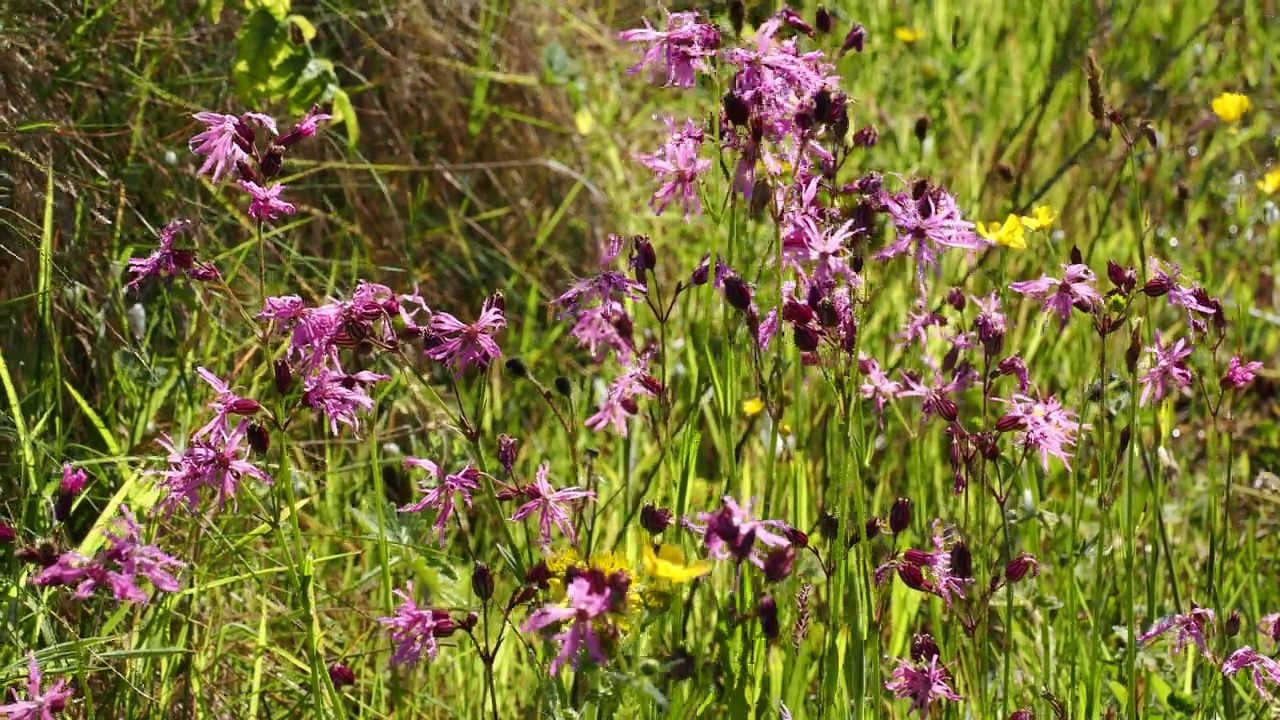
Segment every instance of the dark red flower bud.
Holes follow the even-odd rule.
[[[829,11],[823,6],[819,6],[816,11],[815,20],[815,27],[817,31],[825,34],[831,31],[833,27],[833,18]]]
[[[789,7],[784,6],[780,14],[783,21],[786,25],[797,32],[811,37],[814,33],[814,29],[799,15]]]
[[[509,473],[511,472],[518,453],[517,440],[506,434],[501,434],[498,439],[498,461],[505,471]]]
[[[12,526],[6,521],[0,520],[0,544],[11,544],[16,538],[16,532]]]
[[[902,497],[898,497],[891,507],[889,515],[889,526],[891,531],[895,534],[903,532],[910,526],[911,520],[911,504],[908,498]]]
[[[272,144],[264,155],[259,163],[259,167],[265,180],[269,180],[277,176],[282,171],[285,148],[278,144]]]
[[[1232,610],[1229,614],[1224,623],[1224,634],[1228,637],[1235,637],[1239,633],[1241,625],[1241,618],[1238,611]]]
[[[921,115],[916,119],[914,127],[914,133],[918,140],[918,141],[923,142],[927,137],[931,124],[931,119],[926,115]]]
[[[53,510],[53,519],[57,522],[64,522],[71,512],[74,503],[75,495],[70,493],[60,492],[55,498]]]
[[[932,406],[939,416],[948,422],[955,422],[958,417],[958,405],[947,396],[943,394],[935,394],[931,399]]]
[[[548,582],[551,576],[549,569],[545,561],[541,561],[533,566],[527,571],[524,579],[525,583],[538,586],[544,588],[548,587]]]
[[[783,546],[772,549],[765,558],[763,570],[767,580],[771,582],[779,582],[791,574],[797,550],[792,546]]]
[[[782,318],[788,322],[797,325],[803,325],[807,324],[815,318],[815,307],[808,304],[802,304],[790,299],[784,303],[782,310]]]
[[[517,592],[512,595],[508,605],[508,610],[512,609],[529,602],[535,597],[538,589],[537,585],[524,585]]]
[[[473,593],[483,602],[487,602],[492,597],[495,587],[494,579],[491,571],[487,564],[480,562],[476,562],[473,568],[471,579]]]
[[[335,663],[329,669],[329,676],[335,689],[340,689],[347,686],[353,685],[355,681],[355,673],[347,666],[340,663]]]
[[[1008,720],[1034,720],[1034,714],[1031,709],[1024,708],[1015,711],[1011,713]]]
[[[1035,576],[1039,574],[1039,568],[1036,559],[1030,553],[1024,553],[1011,560],[1007,565],[1005,571],[1005,577],[1011,583],[1016,583],[1021,581],[1029,574]]]
[[[633,240],[633,254],[631,262],[633,268],[642,272],[655,270],[657,261],[656,251],[646,235],[637,235]]]
[[[1133,292],[1137,280],[1135,268],[1125,268],[1112,260],[1108,260],[1107,265],[1108,276],[1111,282],[1120,290],[1122,294],[1127,295]]]
[[[924,577],[922,571],[918,566],[907,563],[898,565],[897,570],[898,576],[906,586],[918,591],[927,592],[931,591],[931,586]]]
[[[1136,372],[1137,363],[1141,356],[1142,348],[1140,333],[1138,328],[1134,328],[1131,334],[1131,340],[1126,352],[1125,359],[1127,368],[1131,374]]]
[[[266,455],[270,448],[270,434],[267,428],[262,423],[256,422],[251,422],[248,426],[246,435],[250,448],[259,455]]]
[[[255,136],[254,130],[242,119],[237,119],[234,126],[235,134],[233,138],[239,148],[247,154],[253,154],[254,150]]]
[[[730,274],[725,277],[723,283],[723,291],[726,301],[733,307],[741,311],[745,311],[751,306],[752,294],[751,287],[736,274]]]
[[[1150,279],[1142,288],[1142,292],[1149,297],[1159,297],[1168,293],[1171,288],[1171,281],[1165,276]]]
[[[638,405],[635,399],[628,397],[620,400],[619,404],[622,408],[625,411],[630,415],[636,415],[639,411]]]
[[[652,375],[645,373],[638,376],[638,382],[649,392],[656,396],[662,395],[664,389],[660,380]]]
[[[736,92],[731,91],[726,93],[723,99],[724,113],[726,118],[731,125],[739,126],[743,126],[747,125],[750,119],[750,108],[747,104]]]
[[[938,645],[931,635],[926,633],[914,635],[911,641],[910,650],[910,656],[915,663],[927,662],[940,656],[940,651]]]
[[[652,535],[660,534],[671,525],[674,515],[669,509],[662,508],[646,502],[640,513],[640,523],[643,528]]]
[[[860,128],[854,132],[852,139],[852,144],[857,147],[869,149],[875,146],[878,141],[878,132],[874,126],[868,125]]]
[[[770,643],[776,642],[780,634],[780,628],[776,601],[771,597],[766,595],[761,597],[757,607],[756,613],[761,625],[761,630]]]
[[[800,548],[804,548],[808,546],[809,539],[807,533],[793,526],[787,525],[784,531],[784,535],[791,544]]]
[[[793,331],[793,337],[796,347],[803,352],[812,352],[817,349],[820,341],[820,335],[818,329],[808,325],[795,325]]]
[[[473,611],[472,612],[468,612],[459,625],[459,628],[468,631],[474,628],[478,624],[479,618],[478,614]]]
[[[866,521],[865,528],[865,538],[868,540],[872,540],[880,534],[883,528],[882,520],[873,516]]]
[[[855,23],[846,36],[840,49],[839,55],[842,56],[850,50],[854,50],[859,53],[863,51],[868,33],[860,23]]]
[[[963,311],[966,306],[966,298],[964,293],[959,287],[953,287],[948,293],[946,300],[949,305],[958,311]]]
[[[728,13],[731,27],[733,28],[735,35],[741,35],[745,23],[746,15],[745,3],[741,0],[730,0],[728,4]]]
[[[1025,429],[1026,425],[1026,420],[1023,415],[1016,413],[1011,413],[1005,415],[998,419],[995,425],[995,430],[1002,433],[1016,431]]]
[[[1131,425],[1126,425],[1121,431],[1119,437],[1116,456],[1116,460],[1117,466],[1124,456],[1129,446],[1131,440],[1132,430]]]
[[[830,541],[836,539],[839,529],[839,517],[827,511],[823,511],[820,516],[818,522],[819,535],[825,540]]]
[[[919,567],[933,566],[934,562],[934,555],[930,552],[914,548],[909,548],[902,553],[902,559],[905,563]]]
[[[262,409],[260,403],[255,400],[244,398],[238,398],[228,406],[228,411],[232,414],[244,416],[252,416]]]
[[[289,365],[284,359],[274,361],[274,382],[278,393],[285,396],[291,388],[293,380],[292,374]]]
[[[953,576],[961,578],[972,578],[972,556],[970,551],[964,542],[956,542],[950,550],[950,569]]]

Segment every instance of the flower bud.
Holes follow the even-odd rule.
[[[473,611],[467,613],[458,627],[466,631],[473,629],[478,624],[479,618],[477,613]]]
[[[725,277],[723,283],[723,291],[726,301],[733,307],[741,311],[745,311],[751,306],[752,294],[750,286],[736,274],[730,274]]]
[[[355,673],[347,666],[340,663],[335,663],[329,669],[329,677],[335,689],[340,689],[347,686],[353,685],[355,681]]]
[[[780,628],[776,601],[771,597],[765,594],[759,601],[756,614],[761,624],[761,630],[770,643],[776,642],[780,634]]]
[[[634,415],[638,414],[639,410],[638,404],[634,398],[628,397],[620,400],[619,402],[619,406],[630,415]]]
[[[927,137],[931,124],[931,119],[926,115],[921,115],[915,120],[914,133],[919,142],[923,142]]]
[[[1026,425],[1026,419],[1021,413],[1011,413],[1003,416],[996,421],[995,430],[1001,433],[1016,431],[1025,429]]]
[[[517,456],[517,441],[509,435],[503,434],[498,437],[498,459],[500,464],[506,472],[510,473]]]
[[[790,28],[799,33],[809,36],[814,35],[814,29],[799,15],[789,7],[784,5],[780,13],[782,21]]]
[[[1131,340],[1129,346],[1126,351],[1125,360],[1127,368],[1131,374],[1136,372],[1137,365],[1138,361],[1141,356],[1142,346],[1138,327],[1134,329],[1131,334]]]
[[[913,661],[917,663],[927,662],[940,656],[940,651],[938,645],[931,635],[926,633],[922,634],[917,634],[912,637],[910,648],[910,655]]]
[[[918,566],[908,563],[898,564],[897,571],[898,576],[906,586],[917,591],[927,592],[931,589],[928,583],[924,578],[922,570]]]
[[[840,49],[839,55],[842,56],[851,50],[861,53],[865,45],[867,36],[867,32],[863,26],[859,23],[855,23],[846,36]]]
[[[946,298],[947,303],[957,311],[963,311],[966,306],[966,298],[963,291],[957,287],[953,287],[949,292]]]
[[[1238,635],[1241,624],[1241,619],[1238,611],[1232,610],[1229,614],[1224,623],[1224,634],[1230,638]]]
[[[793,337],[796,347],[803,352],[814,352],[818,347],[820,339],[819,331],[815,328],[809,325],[795,325],[793,331]]]
[[[53,519],[57,522],[64,522],[71,512],[75,497],[74,495],[60,492],[55,498],[53,510]]]
[[[1116,460],[1117,466],[1123,458],[1130,444],[1132,432],[1132,425],[1127,425],[1120,431],[1117,447]]]
[[[915,548],[909,548],[902,553],[902,558],[903,562],[919,567],[933,566],[935,562],[933,553]]]
[[[482,562],[476,562],[474,566],[471,578],[471,582],[473,593],[483,602],[487,602],[492,597],[495,586],[493,575],[488,565]]]
[[[728,4],[728,13],[730,21],[730,26],[733,28],[735,35],[741,35],[745,23],[746,13],[745,4],[743,0],[731,0]]]
[[[279,144],[272,144],[264,155],[259,163],[259,167],[265,180],[269,180],[277,176],[282,171],[285,148]]]
[[[247,398],[236,398],[228,407],[228,413],[243,416],[251,416],[262,410],[261,404],[255,400]]]
[[[650,535],[658,535],[670,526],[673,520],[673,514],[670,510],[656,506],[652,503],[646,503],[643,507],[640,514],[640,524]]]
[[[908,498],[902,497],[898,497],[893,504],[890,510],[889,519],[890,530],[895,534],[903,532],[910,526],[911,518],[911,504]]]
[[[954,401],[944,394],[936,394],[931,398],[932,406],[939,416],[949,423],[955,422],[958,417],[958,407]]]
[[[568,377],[562,375],[555,378],[554,383],[555,390],[561,395],[566,398],[572,398],[572,387],[571,382]]]
[[[1023,708],[1024,709],[1019,709],[1010,714],[1008,720],[1034,720],[1034,714],[1031,709]]]
[[[1030,553],[1022,553],[1007,564],[1005,571],[1005,576],[1009,583],[1016,583],[1021,581],[1029,574],[1036,577],[1039,573],[1039,568],[1036,559]]]
[[[291,388],[293,380],[291,371],[287,362],[283,358],[275,361],[273,365],[274,375],[274,382],[277,392],[281,395],[286,395]]]
[[[783,304],[781,316],[783,320],[796,325],[805,325],[812,321],[815,317],[815,305],[821,303],[801,304],[793,300],[788,300]]]
[[[270,448],[270,433],[266,426],[258,422],[252,422],[247,426],[246,438],[251,449],[258,455],[266,455]]]
[[[725,117],[731,125],[739,126],[743,126],[747,125],[750,119],[750,109],[746,102],[735,92],[731,91],[724,95],[723,101],[724,113]]]
[[[815,18],[815,27],[817,31],[825,34],[830,32],[833,27],[833,17],[825,6],[819,6],[816,11]]]
[[[16,532],[12,526],[6,521],[0,520],[0,544],[11,544],[16,538]]]
[[[787,525],[784,530],[784,535],[792,545],[801,548],[807,548],[809,540],[807,533],[793,526]]]
[[[708,282],[710,274],[710,255],[704,255],[702,260],[692,273],[689,281],[691,286],[701,286]]]
[[[527,367],[521,359],[517,357],[512,357],[505,361],[505,366],[507,370],[513,377],[522,379],[528,377],[528,371]]]
[[[781,546],[771,550],[765,558],[763,570],[767,580],[771,582],[779,582],[786,578],[791,573],[796,555],[796,549],[792,546]]]
[[[1167,294],[1171,288],[1171,282],[1167,276],[1158,277],[1150,279],[1142,288],[1142,292],[1149,297],[1159,297]]]
[[[868,125],[860,128],[854,132],[852,139],[852,144],[856,147],[867,149],[874,147],[878,141],[878,132],[874,126]]]
[[[965,543],[961,541],[954,544],[950,551],[950,564],[951,574],[956,577],[968,579],[972,577],[972,556],[970,551]]]
[[[1108,260],[1107,265],[1108,279],[1119,289],[1123,295],[1127,295],[1133,292],[1136,285],[1136,270],[1133,268],[1125,268],[1112,260]]]
[[[545,561],[541,561],[527,570],[524,580],[525,583],[544,588],[548,587],[548,582],[551,576],[549,569]]]
[[[633,256],[631,261],[632,267],[641,272],[651,271],[655,269],[657,261],[656,252],[652,244],[646,236],[642,235],[637,235],[633,240]]]
[[[827,511],[823,511],[820,516],[818,522],[819,535],[825,540],[829,541],[833,540],[837,537],[839,529],[839,517]]]
[[[871,517],[866,521],[865,528],[865,538],[868,540],[872,540],[880,534],[883,528],[883,524],[881,519],[875,517]]]

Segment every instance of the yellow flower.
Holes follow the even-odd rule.
[[[979,222],[975,226],[979,234],[984,238],[1000,246],[1016,249],[1023,249],[1027,248],[1024,229],[1021,219],[1015,214],[1010,214],[1002,226],[998,221],[987,224]]]
[[[1052,226],[1056,218],[1056,214],[1049,205],[1042,205],[1033,209],[1031,216],[1023,216],[1020,218],[1022,223],[1026,229],[1034,232],[1047,229]]]
[[[677,546],[661,545],[656,552],[650,544],[645,543],[643,561],[645,573],[654,578],[674,583],[687,583],[698,577],[708,574],[711,569],[711,563],[704,561],[699,561],[686,566],[684,554]]]
[[[1267,173],[1261,179],[1256,182],[1258,188],[1267,194],[1273,194],[1280,189],[1280,168]]]
[[[918,29],[904,26],[905,27],[899,27],[894,30],[895,38],[904,43],[912,44],[920,40],[924,37],[924,32]]]
[[[753,417],[759,414],[763,411],[765,404],[762,399],[757,397],[746,400],[742,403],[742,412],[748,417]]]
[[[1213,112],[1223,121],[1229,124],[1234,124],[1240,121],[1243,115],[1250,110],[1251,105],[1248,97],[1242,94],[1230,93],[1223,93],[1214,99],[1211,104]]]

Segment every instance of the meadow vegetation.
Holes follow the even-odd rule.
[[[0,717],[27,718],[311,717],[1271,718],[1280,681],[1276,392],[1277,138],[1272,72],[1280,35],[1270,3],[928,2],[725,3],[703,4],[203,0],[196,2],[11,3],[0,15],[0,559],[4,571]]]

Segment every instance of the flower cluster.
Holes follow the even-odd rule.
[[[122,517],[117,520],[114,527],[105,532],[107,547],[90,559],[74,551],[67,552],[33,578],[32,583],[38,586],[55,586],[76,585],[74,599],[88,599],[99,588],[108,588],[117,601],[146,603],[150,597],[138,584],[139,577],[145,579],[158,591],[175,592],[180,584],[171,572],[184,567],[184,563],[168,555],[154,545],[144,544],[140,535],[140,529],[127,506],[121,506]]]

